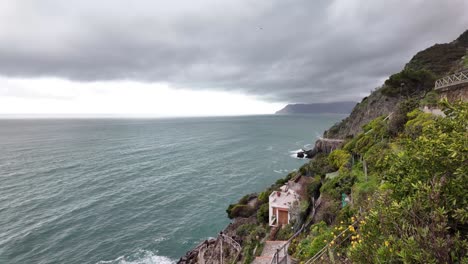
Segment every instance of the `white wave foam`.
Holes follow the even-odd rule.
[[[293,154],[297,154],[299,152],[303,151],[303,149],[299,149],[297,150],[289,151],[289,153]]]
[[[289,156],[296,159],[304,159],[306,158],[301,158],[297,157],[297,153],[294,153]]]
[[[160,237],[153,240],[156,242],[160,242],[165,241],[168,239],[165,237]]]
[[[305,146],[304,144],[304,149],[309,150],[309,149],[313,149],[315,145],[313,144],[306,144]]]
[[[139,250],[136,252],[128,256],[121,256],[115,259],[116,260],[104,261],[100,261],[96,264],[173,264],[177,262],[175,261],[170,259],[170,258],[162,256],[155,255],[153,252],[146,250]]]

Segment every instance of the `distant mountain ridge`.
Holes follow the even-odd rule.
[[[313,114],[328,113],[347,114],[351,113],[352,109],[356,106],[357,102],[347,101],[342,101],[344,102],[322,103],[300,104],[288,104],[282,109],[276,112],[275,114]]]

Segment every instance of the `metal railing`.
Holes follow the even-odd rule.
[[[242,249],[241,245],[236,241],[230,237],[222,233],[220,233],[219,237],[221,238],[220,241],[221,241],[220,252],[220,263],[223,264],[224,264],[224,258],[223,245],[223,241],[225,241],[230,245],[237,251],[237,255],[235,256],[233,264],[234,262],[235,264],[238,258],[241,253]]]
[[[467,83],[468,83],[468,70],[464,70],[454,74],[446,76],[437,80],[436,80],[434,89],[437,90],[460,84]]]
[[[288,252],[287,252],[289,244],[291,243],[291,241],[301,233],[307,225],[303,225],[294,235],[287,240],[285,244],[283,244],[280,248],[276,249],[276,251],[272,259],[271,264],[287,264]]]
[[[315,215],[316,211],[316,208],[320,205],[321,201],[320,197],[316,202],[314,198],[312,198],[312,200],[313,206],[312,211],[313,209],[311,216],[312,214],[311,220],[307,223],[302,225],[302,227],[292,236],[279,248],[278,248],[273,256],[271,263],[272,264],[287,264],[288,256],[288,247],[292,240],[302,233],[305,229],[313,223],[313,219]]]
[[[330,247],[331,243],[331,240],[329,243],[328,243],[319,251],[311,258],[304,263],[306,264],[310,264],[314,263],[320,259],[327,251]],[[343,231],[339,234],[338,233],[337,238],[333,239],[332,241],[335,242],[335,240],[342,236],[347,231],[351,228],[349,227]],[[350,236],[351,238],[351,234],[350,234],[344,238],[341,242],[336,245],[338,245],[349,239]],[[350,225],[354,227],[358,222],[357,219],[355,222]]]
[[[221,234],[221,237],[226,240],[230,242],[227,242],[232,245],[230,246],[233,246],[237,251],[241,251],[242,248],[240,244],[232,238],[231,237],[224,234]]]

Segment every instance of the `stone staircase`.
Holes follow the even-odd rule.
[[[277,249],[283,246],[287,241],[266,241],[261,256],[255,258],[252,264],[270,264],[274,255],[275,254]]]

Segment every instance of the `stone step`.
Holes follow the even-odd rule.
[[[252,262],[252,264],[270,264],[272,260],[272,257],[258,256],[260,257],[256,257]]]
[[[284,245],[287,241],[274,241],[268,240],[270,241],[266,241],[263,250],[261,254],[261,256],[255,258],[253,262],[251,263],[258,264],[270,264],[274,255],[278,249]]]

